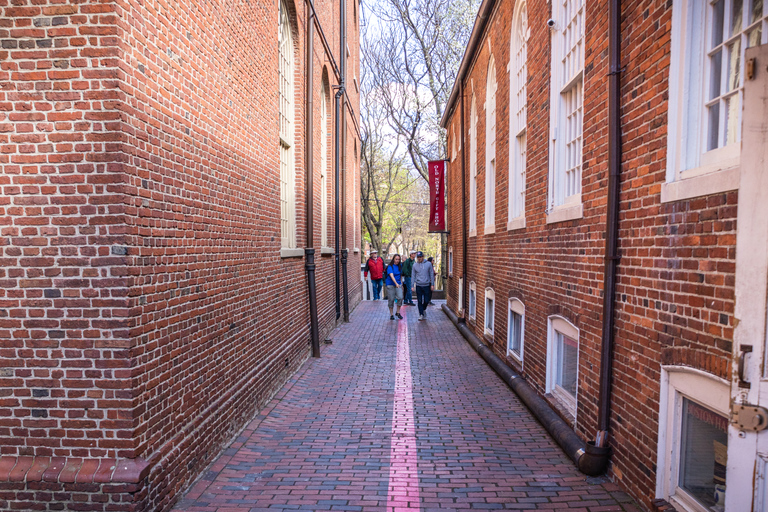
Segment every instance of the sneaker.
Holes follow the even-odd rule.
[[[395,318],[395,317],[391,315],[390,318],[390,320],[394,320]]]
[[[425,316],[423,315],[419,315],[419,316],[418,320],[421,321],[425,320]]]
[[[398,319],[402,320],[403,318],[403,316],[399,313],[396,314],[396,315]]]

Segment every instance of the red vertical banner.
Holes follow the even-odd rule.
[[[445,170],[446,160],[428,161],[430,200],[429,232],[442,232],[446,231],[445,216]]]

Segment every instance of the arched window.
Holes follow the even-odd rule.
[[[517,4],[513,18],[510,55],[510,124],[510,183],[509,192],[508,229],[516,229],[524,226],[525,208],[525,185],[527,134],[526,128],[527,124],[527,40],[529,36],[529,31],[527,19],[527,3],[523,1]]]
[[[470,191],[469,224],[470,236],[476,235],[477,223],[477,131],[477,112],[476,97],[473,92],[471,103],[470,122]]]
[[[294,46],[288,9],[285,1],[281,0],[279,11],[279,32],[278,36],[279,64],[279,126],[280,148],[280,194],[281,244],[283,248],[296,248],[295,209],[294,126]]]
[[[577,409],[578,373],[579,339],[579,329],[563,317],[557,316],[550,316],[548,320],[548,345],[546,390],[556,398],[571,415],[575,420]]]
[[[321,177],[321,247],[328,247],[328,167],[329,163],[328,152],[329,123],[328,112],[328,93],[325,81],[323,79],[321,90],[320,115],[320,129]]]
[[[486,120],[485,131],[486,139],[485,150],[486,154],[485,171],[485,233],[488,234],[495,232],[495,197],[496,175],[496,94],[497,86],[495,66],[495,59],[491,55],[488,67],[486,89]]]
[[[491,288],[487,288],[485,292],[485,316],[484,333],[492,338],[494,336],[495,316],[495,291]]]
[[[522,363],[523,359],[524,344],[523,342],[524,338],[525,306],[519,299],[511,298],[508,304],[508,322],[507,345],[507,355],[511,355],[516,359]]]

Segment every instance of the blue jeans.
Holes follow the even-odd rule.
[[[373,300],[380,300],[381,292],[383,284],[383,279],[372,279],[373,296]]]
[[[412,304],[413,302],[412,298],[411,283],[411,277],[407,276],[403,276],[405,289],[404,302],[406,304]]]
[[[416,285],[417,299],[417,303],[418,307],[419,315],[425,315],[427,308],[431,295],[431,286],[420,286]]]

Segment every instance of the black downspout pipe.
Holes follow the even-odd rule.
[[[343,310],[344,314],[343,321],[348,323],[349,319],[348,292],[347,259],[348,250],[346,246],[347,241],[346,230],[346,143],[346,115],[341,119],[337,118],[337,127],[341,130],[340,139],[342,144],[341,153],[343,157],[341,164],[343,167],[343,196],[341,200],[343,205],[342,230],[341,236],[344,243],[344,248],[341,254],[343,293]],[[347,45],[346,16],[346,0],[340,0],[340,9],[340,91],[343,95],[345,91],[347,64],[347,54],[346,49]],[[339,182],[338,177],[340,173],[337,166],[337,183],[336,187],[337,195],[337,212],[339,201],[338,197],[339,191]],[[337,244],[336,249],[338,254],[339,248],[338,223],[338,217],[337,216]],[[337,302],[337,320],[339,317],[339,309],[340,305]],[[343,97],[339,101],[344,102]],[[337,294],[338,292],[338,280],[337,282]]]
[[[314,26],[313,13],[308,5],[307,22],[307,35],[305,72],[306,76],[306,93],[307,97],[305,118],[306,128],[306,140],[305,144],[306,152],[306,228],[307,238],[305,252],[305,271],[306,269],[309,301],[310,323],[311,347],[312,357],[320,357],[319,328],[317,309],[316,281],[315,274],[316,267],[315,263],[314,234],[314,210],[313,187],[314,182],[313,161],[313,69],[312,61],[313,55]]]
[[[342,272],[342,287],[343,309],[343,322],[349,323],[348,277],[347,266],[348,258],[347,221],[347,155],[346,151],[347,145],[347,124],[345,115],[343,119],[342,152],[342,198],[343,212],[341,226],[342,224],[342,238],[344,247],[341,254]]]
[[[334,254],[335,264],[335,298],[336,320],[340,319],[341,313],[340,269],[340,214],[339,209],[340,187],[340,146],[341,124],[340,120],[341,116],[341,98],[343,94],[343,90],[340,86],[335,95],[335,117],[336,119],[335,128],[335,201],[334,205],[335,211],[335,250]]]
[[[465,111],[464,98],[465,94],[463,82],[461,85],[460,116],[461,131],[460,135],[461,145],[462,206],[462,235],[463,240],[462,259],[462,277],[463,287],[461,301],[463,305],[462,312],[462,317],[458,320],[464,324],[467,320],[467,302],[468,284],[466,280],[468,266],[467,263],[467,227],[466,194],[466,175],[465,156],[466,152],[465,135]]]
[[[620,46],[620,0],[611,0],[609,15],[609,63],[608,134],[609,138],[608,159],[609,168],[607,205],[603,316],[601,362],[599,389],[598,430],[594,444],[599,447],[608,446],[608,432],[610,421],[611,388],[614,335],[616,268],[619,257],[618,250],[619,234],[618,225],[620,204],[619,199],[622,152],[621,145],[620,82],[621,65]]]

